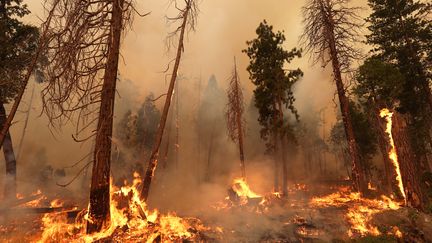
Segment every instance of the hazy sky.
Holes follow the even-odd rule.
[[[180,82],[181,86],[189,90],[191,94],[196,94],[198,76],[202,75],[204,87],[211,74],[215,74],[221,87],[225,90],[233,64],[233,57],[236,56],[242,84],[245,90],[245,98],[249,101],[253,88],[246,70],[249,58],[241,51],[246,48],[246,41],[252,39],[256,36],[255,29],[263,19],[274,26],[275,30],[284,30],[287,40],[285,44],[286,49],[300,46],[298,40],[302,30],[301,7],[306,1],[290,0],[202,0],[199,5],[200,11],[196,31],[189,34],[185,44],[185,51],[182,61],[180,73],[188,79]],[[122,56],[120,67],[120,74],[122,78],[119,92],[118,103],[126,99],[137,105],[141,103],[148,92],[153,92],[157,95],[165,93],[168,86],[164,74],[160,72],[165,70],[167,64],[174,56],[173,50],[168,51],[165,40],[168,33],[176,27],[167,24],[165,15],[174,16],[173,7],[168,4],[168,0],[147,0],[138,2],[136,7],[141,13],[152,12],[148,17],[135,17],[133,27],[127,34],[122,44],[121,50]],[[327,126],[334,122],[335,106],[334,101],[334,89],[329,70],[324,70],[319,66],[311,67],[309,62],[308,55],[304,54],[303,58],[292,63],[289,67],[294,69],[300,67],[306,75],[295,87],[296,105],[300,112],[300,116],[306,117],[311,113],[321,109],[327,107]],[[73,143],[70,132],[58,135],[55,140],[46,127],[46,119],[36,117],[40,112],[40,102],[35,102],[31,123],[28,129],[30,134],[26,138],[26,142],[29,146],[33,144],[56,144],[57,149],[47,149],[48,157],[53,157],[65,163],[71,163],[87,151],[76,153],[81,145]],[[25,20],[36,25],[40,23],[38,17],[43,18],[42,1],[36,0],[25,0],[32,12]],[[18,142],[22,126],[22,117],[18,117],[18,123],[13,128],[12,132]],[[183,102],[193,102],[194,97],[187,97]],[[365,5],[366,1],[353,1],[353,3]]]

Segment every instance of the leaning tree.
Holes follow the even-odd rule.
[[[48,65],[45,70],[46,84],[42,92],[43,108],[49,119],[54,129],[72,120],[76,121],[76,133],[73,137],[78,141],[84,141],[95,136],[95,145],[90,193],[89,216],[86,232],[91,233],[99,231],[110,222],[110,163],[114,106],[121,36],[126,26],[131,23],[132,9],[133,11],[132,1],[126,0],[108,0],[100,1],[84,0],[80,1],[64,0],[47,7],[53,14],[53,20],[47,23],[48,32],[45,56],[48,60]],[[97,121],[96,131],[91,131],[91,135],[85,138],[80,137],[88,128],[92,128]]]
[[[152,180],[158,163],[160,147],[172,99],[176,82],[181,59],[184,48],[184,38],[187,30],[194,30],[196,24],[198,12],[197,0],[184,0],[185,5],[181,10],[177,5],[175,0],[174,3],[179,11],[178,15],[173,18],[168,18],[169,21],[182,23],[169,35],[169,39],[173,41],[173,38],[178,36],[178,40],[176,56],[172,72],[164,106],[161,116],[158,129],[156,133],[155,140],[153,147],[144,177],[141,193],[141,197],[143,200],[147,200],[149,193]]]
[[[355,189],[363,193],[367,191],[367,183],[365,177],[365,173],[361,164],[357,145],[353,129],[352,119],[350,115],[349,102],[346,92],[346,88],[343,81],[342,74],[350,71],[350,66],[352,61],[360,57],[360,52],[355,48],[356,40],[359,36],[360,22],[360,18],[356,13],[361,9],[354,7],[347,7],[349,0],[309,0],[303,8],[304,26],[304,32],[301,39],[307,52],[311,53],[314,63],[322,62],[322,66],[324,67],[331,62],[333,70],[333,77],[336,84],[337,92],[339,100],[342,118],[352,164],[352,178],[354,182]]]

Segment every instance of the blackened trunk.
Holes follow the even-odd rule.
[[[393,125],[392,134],[394,139],[395,147],[399,162],[402,179],[403,184],[406,197],[406,201],[408,205],[416,208],[422,210],[424,209],[424,200],[420,185],[420,177],[418,172],[417,159],[412,150],[408,135],[406,118],[402,115],[396,112],[393,115]]]
[[[17,171],[16,162],[11,136],[9,130],[4,138],[3,145],[3,151],[6,164],[5,168],[6,170],[4,187],[4,199],[11,199],[16,197],[16,183]],[[3,103],[0,108],[0,121],[3,123],[6,119],[6,112]]]
[[[183,20],[182,24],[180,28],[180,34],[175,62],[165,102],[164,107],[158,129],[156,135],[155,142],[152,151],[143,180],[143,186],[141,192],[141,198],[145,201],[147,200],[149,193],[152,180],[157,166],[159,151],[169,110],[174,89],[176,81],[181,58],[184,47],[183,42],[189,13],[191,9],[191,2],[188,1],[186,8],[183,14]]]
[[[327,38],[329,46],[334,78],[336,84],[342,117],[349,151],[351,159],[352,167],[352,177],[354,184],[355,189],[363,194],[367,192],[367,184],[365,178],[365,173],[361,164],[357,145],[356,140],[354,134],[352,122],[350,114],[349,105],[349,100],[346,94],[345,89],[342,78],[341,71],[341,64],[338,57],[338,52],[336,46],[333,19],[332,21],[332,16],[329,16],[328,22],[326,24]]]
[[[287,198],[288,194],[288,178],[287,173],[288,173],[287,169],[286,148],[286,142],[285,144],[286,138],[287,140],[286,135],[283,131],[284,127],[284,119],[282,103],[281,99],[279,99],[278,102],[279,121],[280,125],[280,129],[281,131],[279,133],[281,146],[280,146],[282,162],[282,196]]]
[[[245,162],[244,156],[243,139],[243,132],[242,115],[241,111],[242,101],[239,96],[240,92],[239,81],[237,70],[236,62],[234,58],[235,66],[234,70],[236,82],[235,83],[235,91],[236,97],[235,108],[237,124],[239,149],[240,157],[240,164],[242,176],[245,180],[246,177]]]
[[[89,216],[91,220],[87,221],[87,233],[99,232],[105,226],[109,224],[110,214],[110,175],[111,143],[115,99],[119,54],[120,43],[122,28],[122,19],[124,0],[112,0],[112,10],[111,23],[110,38],[107,61],[104,76],[104,80],[102,88],[101,99],[94,154],[94,162],[92,172],[92,176],[90,194]]]
[[[374,126],[378,136],[378,143],[383,159],[384,169],[385,175],[384,186],[386,193],[392,193],[395,184],[394,181],[395,175],[394,171],[394,167],[389,157],[390,147],[388,136],[386,132],[386,126],[383,122],[382,118],[380,116],[380,111],[376,103],[374,102],[372,111],[373,111],[372,117]]]

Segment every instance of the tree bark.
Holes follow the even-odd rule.
[[[112,135],[114,108],[116,88],[120,43],[122,28],[122,20],[124,0],[112,0],[112,10],[110,38],[107,61],[104,76],[104,80],[102,88],[101,99],[94,154],[94,162],[92,172],[92,176],[90,194],[89,216],[91,220],[87,221],[87,233],[99,232],[105,226],[109,223],[110,215],[110,172]]]
[[[339,61],[336,45],[334,33],[334,25],[333,21],[332,16],[329,16],[329,19],[326,24],[327,37],[329,46],[334,78],[336,84],[342,117],[346,135],[349,151],[351,157],[352,169],[352,176],[354,184],[355,189],[363,194],[367,192],[367,184],[365,178],[365,174],[363,168],[361,164],[357,145],[354,134],[352,122],[349,109],[349,100],[346,94],[341,74],[341,65]]]
[[[4,138],[3,145],[3,151],[6,164],[5,168],[6,168],[5,184],[4,193],[4,198],[7,199],[16,198],[16,187],[17,169],[16,162],[11,136],[9,130]],[[0,119],[3,123],[6,118],[6,112],[3,103],[0,108]]]
[[[375,101],[371,101],[373,102],[372,106],[372,118],[375,129],[378,133],[378,142],[379,146],[383,159],[384,169],[385,175],[384,188],[387,193],[392,193],[394,189],[394,181],[395,175],[392,162],[390,160],[389,155],[390,149],[390,145],[388,140],[388,136],[385,132],[386,129],[379,114],[380,114],[380,110]]]
[[[288,178],[287,173],[288,173],[287,169],[286,150],[286,144],[285,142],[287,138],[283,131],[279,132],[280,139],[280,143],[282,163],[282,196],[287,198],[288,194]],[[280,98],[278,101],[279,120],[281,128],[279,129],[284,129],[284,117],[282,107],[282,102]]]
[[[183,14],[183,20],[182,24],[180,28],[180,35],[177,50],[176,58],[166,98],[163,111],[157,132],[155,141],[154,145],[148,164],[144,177],[142,190],[141,191],[141,197],[145,202],[149,196],[150,187],[154,174],[155,170],[157,166],[159,150],[163,135],[168,113],[170,106],[174,88],[176,83],[177,75],[184,46],[183,42],[189,13],[191,9],[191,2],[188,1],[186,8]]]
[[[419,173],[418,172],[417,159],[414,154],[410,143],[407,129],[406,118],[402,115],[394,111],[393,118],[393,126],[392,133],[394,140],[396,151],[398,158],[406,199],[407,204],[420,210],[424,210],[424,198],[421,190]]]
[[[243,128],[242,119],[241,106],[243,101],[241,100],[240,99],[239,95],[240,89],[239,84],[239,80],[238,76],[236,62],[234,58],[235,65],[234,69],[236,82],[235,83],[236,105],[235,110],[236,108],[236,115],[238,134],[238,138],[240,158],[240,164],[242,176],[245,180],[246,177],[245,164],[244,156],[243,139]]]

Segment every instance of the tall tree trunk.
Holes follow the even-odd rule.
[[[104,226],[108,225],[110,217],[110,171],[111,147],[112,143],[111,139],[112,135],[114,109],[119,55],[120,43],[122,28],[122,20],[124,0],[112,0],[112,9],[110,39],[108,53],[108,57],[105,70],[101,96],[101,100],[94,153],[94,162],[92,172],[92,176],[90,194],[89,216],[91,220],[87,221],[87,233],[92,233],[100,231]]]
[[[6,168],[5,184],[4,193],[4,198],[7,199],[16,198],[16,176],[17,178],[16,162],[11,136],[9,130],[4,138],[3,145],[3,151],[6,164],[5,168]],[[6,118],[6,112],[3,103],[0,108],[0,119],[3,123]]]
[[[279,177],[279,155],[278,157],[279,150],[278,141],[279,143],[278,133],[276,129],[273,129],[272,133],[273,133],[274,157],[274,192],[280,192]],[[275,115],[274,120],[274,124],[277,124],[278,121],[276,120],[278,119]],[[276,110],[276,104],[274,101],[273,106],[273,110]]]
[[[406,118],[402,115],[396,112],[393,115],[393,126],[392,133],[399,162],[402,179],[403,184],[406,197],[406,201],[408,205],[416,208],[421,210],[424,209],[424,200],[420,184],[420,180],[418,172],[417,159],[414,154],[410,143],[407,129]]]
[[[286,154],[287,146],[287,140],[286,136],[281,136],[280,142],[281,142],[282,169],[282,195],[285,199],[288,195],[288,171]]]
[[[149,195],[150,187],[157,165],[159,150],[163,135],[168,113],[170,106],[177,75],[184,46],[183,42],[189,13],[191,9],[191,4],[188,0],[186,8],[183,14],[183,20],[182,24],[180,28],[180,34],[175,62],[165,102],[163,111],[157,132],[155,141],[150,158],[148,164],[144,177],[143,182],[143,186],[141,192],[141,198],[146,201]]]
[[[279,157],[278,155],[279,151],[278,140],[279,140],[276,133],[273,134],[274,148],[274,152],[273,150],[274,156],[274,192],[280,192],[279,179]]]
[[[239,80],[237,70],[236,61],[234,57],[235,68],[234,66],[234,69],[236,82],[235,83],[236,105],[235,103],[237,125],[238,135],[238,141],[240,157],[240,164],[242,176],[245,180],[246,176],[245,161],[244,157],[243,136],[243,128],[242,119],[241,106],[243,102],[244,101],[240,100],[239,93],[240,93]]]
[[[288,178],[287,173],[288,173],[287,169],[286,148],[286,143],[287,135],[282,131],[281,130],[279,134],[280,138],[280,146],[282,162],[282,196],[287,198],[288,194]],[[282,129],[284,129],[284,119],[282,103],[281,99],[279,99],[278,102],[279,120],[281,128]]]
[[[377,133],[379,149],[380,149],[383,159],[384,168],[385,176],[384,186],[386,193],[393,193],[393,188],[395,175],[392,162],[390,160],[389,155],[390,149],[390,145],[388,141],[388,136],[385,131],[386,129],[385,124],[383,124],[383,121],[379,114],[380,114],[380,110],[377,103],[375,101],[371,101],[372,109],[372,117],[371,119]]]
[[[352,169],[352,176],[354,184],[355,189],[362,193],[366,193],[368,187],[365,178],[365,174],[360,159],[357,145],[354,134],[352,122],[349,109],[349,100],[346,94],[341,74],[341,65],[339,61],[337,48],[336,47],[334,28],[332,17],[331,15],[327,24],[327,37],[330,50],[331,62],[332,62],[333,74],[337,89],[342,117],[346,135],[349,151],[351,157]]]

